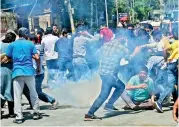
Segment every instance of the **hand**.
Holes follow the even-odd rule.
[[[147,46],[144,45],[142,45],[137,47],[141,48],[145,48]]]
[[[152,49],[148,49],[148,53],[151,53],[152,51]]]
[[[84,35],[88,35],[90,34],[86,31],[85,31],[80,34]]]
[[[2,56],[1,59],[1,63],[8,63],[9,61],[9,60],[6,56]]]
[[[138,46],[137,46],[134,51],[135,54],[139,53],[141,51],[142,47]]]
[[[145,88],[149,87],[145,84],[141,84],[140,87],[141,88],[145,89]]]
[[[177,99],[173,107],[173,118],[178,124],[178,99]]]

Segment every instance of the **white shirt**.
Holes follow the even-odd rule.
[[[42,38],[42,42],[41,43],[42,49],[44,52],[44,59],[47,60],[57,59],[58,57],[58,53],[54,51],[55,44],[56,42],[59,38],[58,37],[51,34],[49,34],[47,35]]]

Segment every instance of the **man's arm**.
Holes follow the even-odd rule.
[[[89,33],[90,32],[85,31],[81,34],[84,35],[90,39],[87,41],[92,42],[98,39]]]
[[[134,86],[130,84],[129,83],[126,87],[126,90],[131,90],[138,89],[142,89],[147,88],[147,85],[146,84],[142,84],[135,86]]]
[[[33,55],[33,57],[35,60],[37,64],[37,70],[36,70],[38,75],[38,72],[39,74],[41,70],[40,69],[40,58],[38,54],[34,54],[36,55]]]
[[[151,101],[153,105],[155,102],[154,98],[155,100],[155,95],[152,95],[151,97]]]
[[[134,51],[130,56],[129,58],[130,60],[138,54],[140,53],[141,49],[141,47],[137,46]]]
[[[36,68],[37,74],[40,73],[41,69],[40,71],[40,58],[36,48],[34,44],[33,47],[33,53],[32,51],[33,55],[32,56],[35,60],[37,64],[37,70]]]
[[[139,47],[143,48],[156,48],[157,44],[158,43],[150,43],[152,44],[146,44]]]

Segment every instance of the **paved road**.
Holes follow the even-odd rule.
[[[24,114],[26,118],[26,120],[23,124],[17,126],[19,126],[164,126],[173,127],[177,125],[173,120],[172,117],[172,113],[170,109],[171,108],[165,108],[165,112],[162,114],[157,113],[154,109],[154,111],[125,111],[121,109],[117,112],[107,112],[102,109],[104,108],[102,108],[95,114],[102,117],[106,117],[102,120],[98,121],[87,122],[83,121],[84,114],[87,112],[88,108],[81,108],[66,106],[60,106],[58,110],[48,110],[49,105],[44,103],[41,103],[41,113],[43,113],[43,117],[41,120],[37,120],[37,121],[32,120],[32,116],[30,114],[31,111],[27,110],[24,110]],[[10,119],[2,119],[2,126],[16,126],[16,124],[12,123],[13,119],[8,118]],[[24,108],[28,107],[27,106],[26,104],[23,108]],[[116,106],[119,107],[121,106]]]
[[[117,112],[107,112],[103,110],[103,106],[99,111],[97,111],[96,115],[99,116],[104,117],[104,119],[99,121],[86,122],[83,120],[84,116],[84,115],[88,110],[90,106],[91,105],[98,94],[100,89],[100,84],[101,82],[98,76],[90,80],[92,81],[86,81],[78,83],[69,83],[68,85],[62,86],[60,88],[52,90],[45,89],[46,93],[47,93],[53,96],[58,100],[60,104],[59,109],[55,110],[48,110],[50,104],[42,102],[40,102],[41,108],[41,113],[43,113],[43,117],[41,120],[37,120],[37,121],[32,120],[31,111],[25,109],[29,106],[28,104],[27,106],[27,101],[23,96],[23,101],[26,105],[23,106],[24,112],[25,117],[26,119],[24,123],[18,126],[152,126],[150,127],[157,126],[164,126],[173,127],[178,125],[173,121],[172,116],[172,106],[164,108],[164,113],[158,113],[154,110],[146,111],[126,111],[121,108],[126,105],[124,103],[120,98],[116,103],[115,107],[116,106],[120,110]],[[2,126],[17,126],[17,125],[12,122],[14,120],[9,118],[10,119],[2,119],[1,122]],[[5,109],[5,114],[7,114],[7,109]]]

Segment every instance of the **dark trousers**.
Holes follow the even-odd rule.
[[[13,101],[11,102],[12,101],[7,101],[8,103],[8,110],[10,115],[13,114],[14,114],[14,102]],[[1,108],[4,107],[6,101],[1,99]]]

